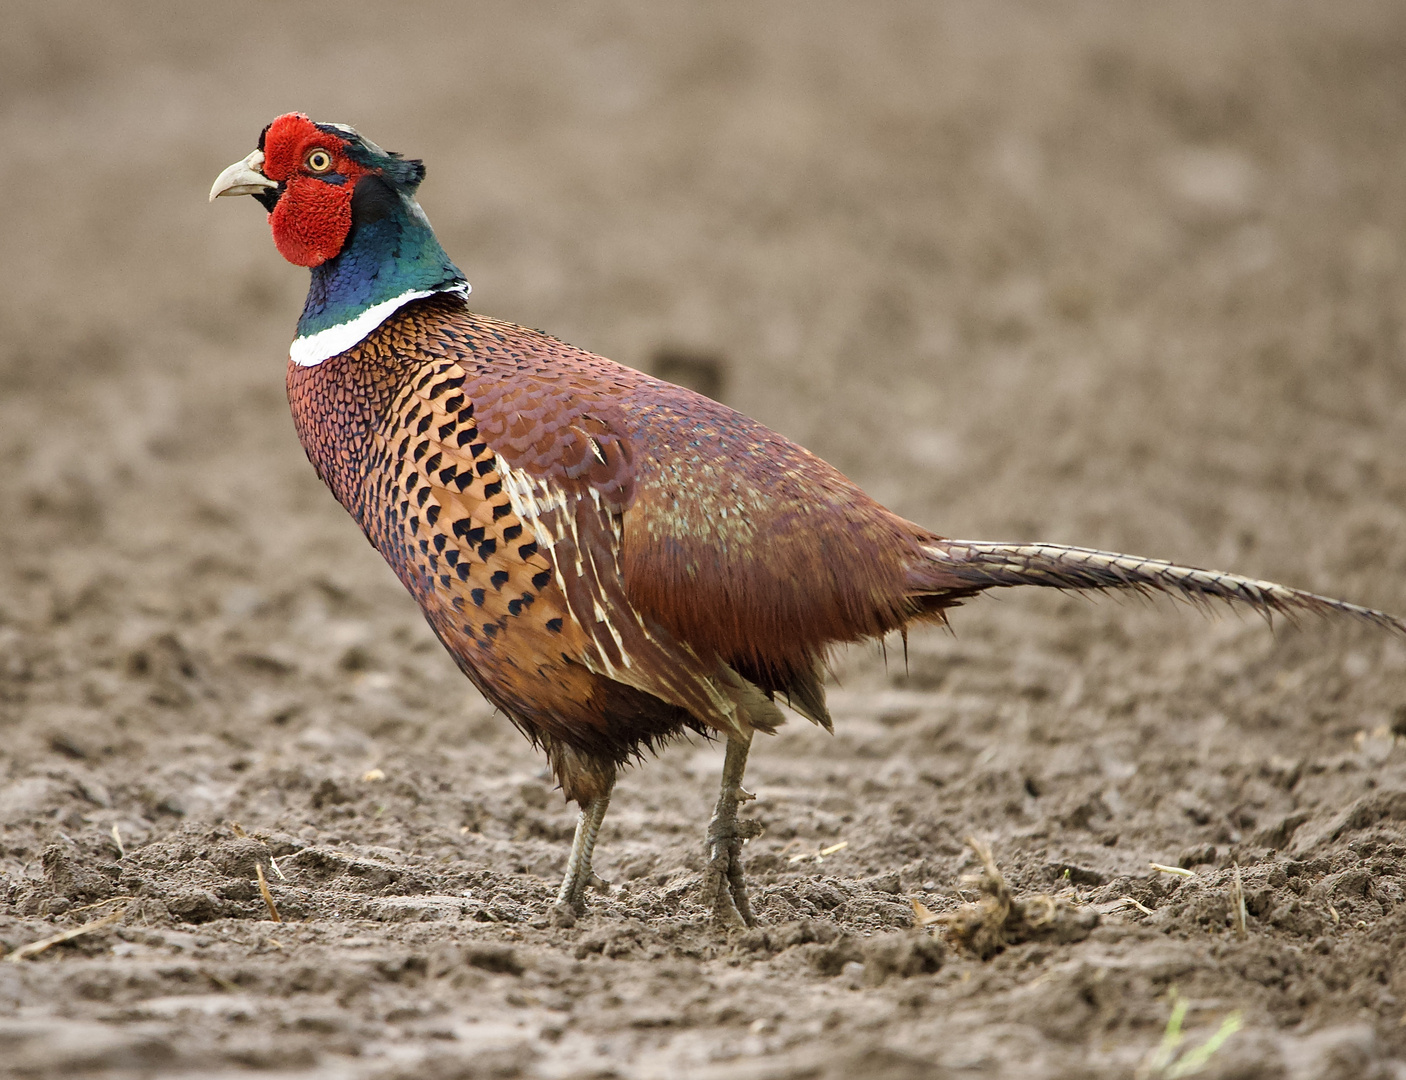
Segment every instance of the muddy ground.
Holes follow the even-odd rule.
[[[219,5],[11,4],[0,54],[0,950],[0,1071],[26,1076],[909,1078],[1178,1075],[1150,1056],[1179,1001],[1191,1049],[1241,1023],[1207,1058],[1205,1077],[1406,1076],[1406,643],[1351,625],[1276,626],[1176,606],[1017,593],[979,600],[939,631],[835,657],[832,738],[798,719],[753,751],[749,814],[766,828],[746,849],[764,930],[728,937],[709,929],[696,897],[702,835],[721,760],[716,746],[683,741],[624,777],[602,835],[597,869],[612,884],[573,930],[544,919],[574,821],[534,753],[457,673],[391,575],[315,479],[292,435],[281,380],[306,274],[281,262],[251,199],[206,206],[208,185],[276,113],[299,108],[429,161],[422,202],[475,287],[476,306],[647,369],[667,353],[718,360],[723,399],[809,445],[900,512],[954,536],[1075,542],[1230,568],[1406,612],[1406,11],[1394,3],[1201,4]],[[973,897],[968,835],[987,840],[1018,897],[1048,892],[1099,917],[1083,940],[1026,943],[982,961],[915,927],[913,900],[940,915]],[[118,921],[28,957],[22,947],[117,911]],[[1244,937],[1233,926],[1236,866],[1248,912]],[[284,921],[268,920],[259,869]]]

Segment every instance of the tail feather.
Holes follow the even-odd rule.
[[[919,592],[950,590],[966,594],[992,587],[1031,585],[1070,590],[1129,589],[1143,594],[1168,593],[1196,603],[1220,601],[1252,607],[1269,621],[1273,614],[1345,615],[1406,636],[1406,621],[1384,612],[1270,582],[1217,571],[1210,571],[1159,560],[1085,548],[1042,543],[1024,544],[953,540],[942,540],[923,546],[930,560],[915,572],[913,582]]]

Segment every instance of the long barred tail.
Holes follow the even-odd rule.
[[[1072,590],[1130,589],[1145,594],[1162,591],[1197,603],[1215,600],[1247,605],[1269,620],[1275,612],[1286,614],[1346,615],[1406,636],[1406,621],[1380,611],[1266,581],[1174,564],[1170,562],[1085,548],[1042,543],[1025,544],[952,540],[943,540],[923,546],[931,561],[914,573],[914,584],[922,588],[950,588],[972,592],[991,587],[1030,585]]]

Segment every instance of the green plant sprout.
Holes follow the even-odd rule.
[[[1222,1021],[1218,1029],[1201,1045],[1179,1055],[1179,1050],[1185,1038],[1182,1027],[1189,1005],[1174,986],[1167,992],[1173,1006],[1161,1040],[1135,1074],[1138,1080],[1177,1080],[1194,1075],[1204,1069],[1214,1055],[1234,1033],[1243,1026],[1243,1016],[1239,1010],[1232,1011]]]

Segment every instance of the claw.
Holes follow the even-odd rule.
[[[736,836],[744,842],[760,836],[765,830],[763,822],[753,819],[749,819],[737,822]]]

